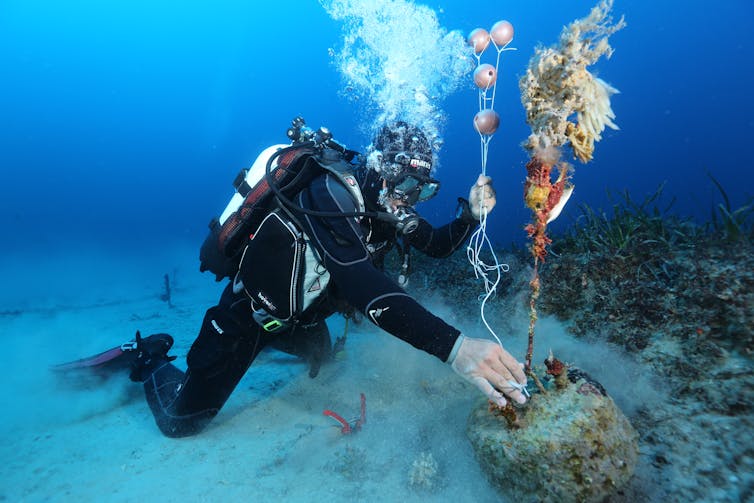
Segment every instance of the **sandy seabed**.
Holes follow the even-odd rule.
[[[93,354],[131,339],[138,328],[145,334],[164,331],[174,334],[176,363],[182,367],[206,308],[215,303],[223,286],[196,272],[191,263],[187,267],[159,266],[160,259],[147,262],[114,257],[73,255],[37,269],[39,276],[54,275],[58,287],[38,291],[9,267],[2,272],[11,288],[5,292],[0,327],[5,349],[0,356],[0,397],[4,411],[0,419],[4,437],[0,450],[3,473],[0,500],[13,501],[388,501],[498,501],[498,497],[479,470],[465,435],[466,416],[478,394],[441,362],[368,325],[351,326],[344,356],[324,366],[316,379],[309,379],[304,362],[270,349],[257,359],[217,418],[198,436],[181,439],[168,439],[161,435],[143,398],[143,389],[123,375],[102,376],[76,372],[60,374],[49,369],[54,364]],[[366,395],[367,424],[356,434],[342,435],[339,424],[322,413],[329,408],[351,421],[359,417],[360,392]],[[428,477],[426,487],[410,484],[413,461],[430,454],[436,462],[437,475]],[[173,278],[172,308],[161,300],[164,273]],[[83,281],[77,272],[83,264],[96,267],[91,284]],[[328,321],[334,338],[343,333],[344,321],[336,316]]]
[[[5,434],[0,449],[0,500],[11,501],[449,501],[493,502],[507,499],[486,481],[465,434],[467,416],[482,395],[452,372],[448,366],[365,323],[350,327],[344,356],[325,365],[316,379],[310,379],[303,362],[270,349],[260,355],[218,416],[202,434],[180,440],[162,437],[144,400],[141,386],[130,382],[125,375],[61,374],[49,370],[51,365],[96,353],[130,339],[138,328],[145,334],[165,331],[175,336],[176,363],[182,367],[205,310],[217,300],[223,286],[196,272],[193,250],[180,249],[149,257],[72,253],[48,263],[29,257],[10,257],[0,272],[9,286],[2,294],[0,380],[1,426]],[[588,361],[587,369],[604,384],[630,418],[632,407],[644,400],[661,400],[650,376],[613,350],[576,343],[558,322],[543,318],[538,326],[542,352],[553,346],[568,361]],[[673,491],[662,487],[667,479],[646,452],[641,455],[635,478],[613,501],[662,501]],[[526,318],[519,313],[509,316],[503,340],[517,358],[524,357]],[[478,320],[460,320],[445,300],[422,299],[444,318],[472,336],[485,334]],[[357,433],[343,436],[337,423],[322,413],[328,408],[353,421],[359,416],[359,393],[366,395],[366,425]],[[56,279],[44,290],[15,263],[34,259],[38,277]],[[166,272],[172,280],[172,308],[160,298]],[[327,321],[334,339],[343,333],[344,321],[337,316]],[[422,472],[415,467],[430,458],[430,468]],[[91,272],[85,282],[80,272],[85,265]]]

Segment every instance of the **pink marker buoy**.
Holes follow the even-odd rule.
[[[487,110],[483,110],[477,113],[474,118],[474,126],[478,133],[485,135],[491,135],[495,133],[499,126],[500,122],[500,117],[494,110],[488,109]]]
[[[512,24],[504,19],[495,23],[490,30],[489,35],[497,46],[502,47],[506,46],[513,39],[514,33],[514,29]]]
[[[475,54],[481,54],[488,47],[490,40],[490,35],[485,29],[481,28],[475,28],[470,34],[467,40],[469,44],[473,47]]]
[[[473,73],[473,78],[476,85],[481,89],[487,89],[495,84],[497,77],[497,71],[493,65],[484,63],[478,66]]]

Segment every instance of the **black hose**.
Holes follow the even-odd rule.
[[[284,195],[282,189],[278,187],[272,175],[272,163],[281,155],[295,149],[313,147],[317,145],[314,141],[304,142],[305,143],[295,144],[281,149],[272,154],[266,163],[265,178],[270,188],[281,203],[292,211],[318,217],[330,218],[335,217],[351,218],[362,217],[367,217],[394,223],[398,223],[398,218],[391,214],[386,212],[373,212],[365,211],[343,212],[320,211],[304,208],[294,202]]]

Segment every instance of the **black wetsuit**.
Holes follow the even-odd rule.
[[[243,292],[235,294],[230,283],[224,291],[218,304],[207,310],[200,331],[187,356],[187,369],[185,373],[168,362],[160,362],[144,383],[147,399],[160,430],[169,437],[189,436],[202,430],[219,411],[260,351],[269,345],[284,349],[289,342],[330,345],[325,321],[344,301],[381,328],[418,348],[446,361],[460,332],[425,309],[374,264],[380,253],[370,253],[369,248],[397,239],[394,226],[381,221],[365,218],[360,221],[343,217],[323,218],[300,214],[300,220],[331,276],[326,295],[305,313],[301,323],[286,332],[267,333],[253,320],[249,299]],[[474,221],[465,216],[435,230],[422,218],[417,229],[404,238],[411,246],[428,255],[436,257],[448,256],[465,241]],[[331,174],[322,174],[297,196],[297,203],[304,208],[323,211],[355,212],[355,202],[346,188]],[[376,195],[365,186],[364,193],[368,207],[376,208]]]

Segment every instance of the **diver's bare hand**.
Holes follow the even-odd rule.
[[[448,361],[456,373],[475,385],[489,400],[502,407],[507,403],[503,394],[521,404],[526,403],[526,398],[519,389],[510,383],[526,386],[526,377],[523,369],[523,365],[499,345],[489,340],[472,338],[461,336],[462,339],[455,355],[451,356],[452,360]]]

